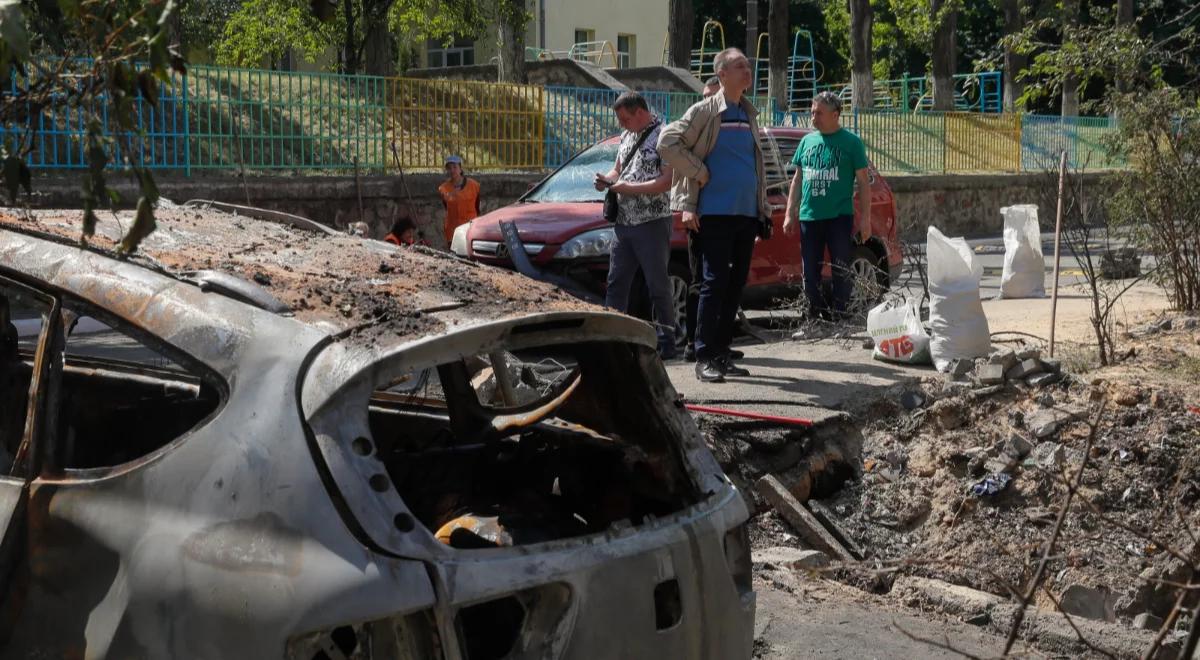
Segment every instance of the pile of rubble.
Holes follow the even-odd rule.
[[[1043,358],[1040,348],[1026,348],[1018,351],[1004,347],[995,350],[986,358],[953,360],[950,365],[949,374],[951,378],[946,389],[952,393],[963,391],[971,386],[982,388],[995,388],[984,393],[991,393],[999,391],[999,387],[1010,381],[1022,381],[1033,388],[1058,382],[1062,377],[1061,361],[1050,358]]]
[[[1082,470],[1080,485],[1062,523],[1061,536],[1034,604],[1048,613],[1060,608],[1085,619],[1155,630],[1171,615],[1178,591],[1169,585],[1187,583],[1190,568],[1172,554],[1194,547],[1190,534],[1200,529],[1200,441],[1200,415],[1195,407],[1198,391],[1163,385],[1153,378],[1130,376],[1162,369],[1161,359],[1191,359],[1156,335],[1153,346],[1139,346],[1139,359],[1086,378],[1064,372],[1060,361],[1046,357],[1036,348],[999,348],[984,359],[955,361],[948,375],[925,378],[896,392],[863,414],[861,478],[849,480],[834,494],[816,494],[801,506],[848,547],[861,551],[872,571],[884,567],[869,584],[878,591],[891,591],[894,580],[930,579],[991,594],[1006,603],[1030,579],[1058,517],[1071,480]],[[777,514],[758,518],[757,547],[815,545],[791,516],[773,495],[769,506]],[[1186,320],[1175,319],[1177,334],[1187,333]],[[1191,333],[1180,344],[1191,354]],[[1176,622],[1176,628],[1186,630],[1187,619]],[[837,549],[828,557],[838,565]]]

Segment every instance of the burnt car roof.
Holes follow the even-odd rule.
[[[533,313],[600,310],[553,287],[501,269],[483,266],[426,248],[402,248],[380,241],[323,233],[206,208],[173,206],[156,210],[157,228],[126,261],[186,282],[195,271],[217,271],[258,285],[292,310],[295,319],[330,334],[351,335],[395,345],[448,330],[438,312],[453,310],[455,319],[501,320]],[[58,242],[70,249],[79,249],[81,210],[33,210],[0,209],[0,229]],[[87,249],[114,259],[122,230],[132,225],[133,212],[103,213]]]

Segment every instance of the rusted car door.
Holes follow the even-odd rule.
[[[51,369],[50,329],[58,323],[59,309],[55,300],[11,279],[0,276],[0,463],[0,594],[13,595],[12,584],[17,577],[27,537],[27,513],[30,479],[36,473],[39,460],[39,423],[44,417],[46,385]],[[13,618],[9,615],[14,604],[0,597],[0,646],[8,638]]]

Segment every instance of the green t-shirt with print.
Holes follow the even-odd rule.
[[[852,215],[854,211],[853,203],[855,172],[868,166],[865,147],[858,136],[842,128],[832,134],[823,134],[815,130],[804,137],[796,151],[792,161],[801,174],[802,191],[798,218],[802,221],[831,219],[843,215]]]

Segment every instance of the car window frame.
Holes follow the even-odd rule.
[[[61,372],[61,350],[61,343],[56,341],[60,334],[56,329],[61,327],[61,302],[58,297],[47,292],[27,278],[6,268],[0,268],[0,283],[22,290],[29,296],[40,299],[48,305],[48,311],[39,335],[33,357],[32,373],[26,403],[26,418],[20,444],[14,453],[12,466],[7,477],[29,483],[43,472],[46,449],[47,427],[53,428],[54,420],[45,415],[45,411],[54,401],[50,400],[55,391],[54,386]]]
[[[27,476],[29,480],[45,478],[60,482],[88,482],[134,470],[174,450],[196,433],[209,426],[224,410],[230,399],[230,388],[224,377],[211,367],[174,344],[98,305],[51,284],[0,266],[0,278],[16,282],[35,294],[53,301],[51,316],[43,329],[44,336],[39,339],[39,354],[47,349],[48,373],[43,375],[36,395],[41,404],[34,420],[36,434],[29,440],[35,461]],[[210,386],[219,400],[212,411],[185,432],[138,458],[114,465],[94,468],[67,468],[62,466],[63,439],[57,432],[58,413],[48,414],[52,410],[58,411],[68,330],[64,327],[65,310],[82,317],[89,316],[107,325],[113,330],[141,343],[180,366],[191,376]],[[128,364],[114,361],[113,366]]]

